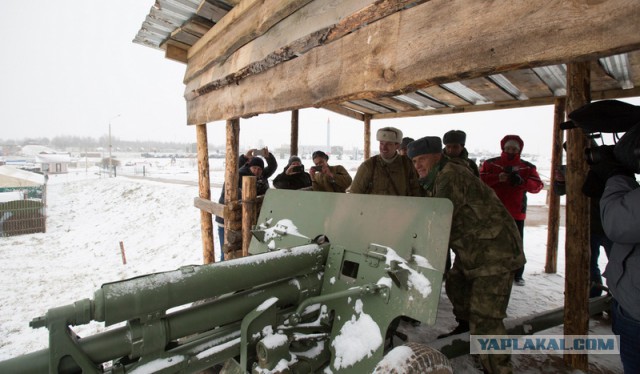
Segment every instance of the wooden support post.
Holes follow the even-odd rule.
[[[299,110],[291,110],[291,125],[290,148],[290,156],[298,155],[299,131]]]
[[[119,244],[121,252],[121,256],[123,265],[125,265],[127,264],[125,250],[123,241],[120,241]]]
[[[206,124],[196,125],[197,151],[198,179],[199,197],[206,200],[210,200],[211,196],[209,172],[208,149],[208,145]],[[203,257],[203,264],[215,263],[212,214],[200,209],[200,214]]]
[[[244,176],[242,182],[242,256],[244,257],[248,256],[248,250],[251,238],[251,229],[257,220],[256,198],[257,196],[257,178],[254,176]]]
[[[557,273],[557,254],[558,246],[560,206],[560,196],[553,192],[553,187],[556,180],[555,173],[562,163],[562,146],[564,139],[564,132],[559,128],[565,117],[566,98],[555,98],[553,136],[550,180],[548,222],[548,231],[545,273]]]
[[[231,231],[236,230],[240,223],[241,218],[234,214],[230,214],[232,211],[231,207],[232,203],[238,199],[238,193],[239,167],[238,163],[239,157],[239,138],[240,126],[239,119],[226,120],[226,148],[225,161],[226,165],[225,170],[225,207],[224,240],[224,255],[225,259],[230,259],[238,257],[237,250],[241,249],[236,246],[231,247],[229,243],[236,244]]]
[[[588,166],[584,158],[584,149],[588,144],[588,140],[580,128],[568,130],[567,145],[566,195],[565,296],[564,335],[588,335],[588,305],[590,246],[589,242],[590,226],[588,198],[582,193],[581,189],[588,171]],[[567,63],[567,109],[568,113],[590,102],[590,66],[588,62]],[[588,354],[564,354],[564,361],[573,368],[588,372]]]
[[[371,153],[370,145],[371,141],[371,115],[365,113],[364,118],[364,150],[363,159],[366,159],[365,160],[369,158]]]

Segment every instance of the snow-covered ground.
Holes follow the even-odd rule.
[[[180,159],[173,163],[168,160],[156,160],[145,167],[144,176],[123,166],[117,178],[101,177],[93,167],[74,169],[69,174],[50,176],[48,190],[47,233],[0,238],[1,291],[0,296],[0,360],[48,347],[48,333],[46,329],[31,329],[27,324],[32,318],[44,315],[48,309],[91,297],[101,284],[154,272],[172,270],[184,265],[202,263],[202,246],[200,232],[200,213],[193,205],[193,199],[198,193],[195,159]],[[530,222],[525,228],[525,250],[528,261],[525,274],[526,287],[514,287],[508,311],[509,319],[524,317],[563,306],[564,272],[564,227],[561,226],[557,274],[544,274],[547,233],[546,223]],[[558,357],[541,355],[513,355],[517,373],[557,372]],[[455,327],[450,305],[443,291],[436,326],[420,326],[415,333],[428,340]],[[590,372],[622,373],[618,355],[592,355]],[[223,173],[223,160],[211,159],[212,196],[219,196]],[[469,355],[453,360],[456,373],[478,373]],[[608,321],[591,320],[591,331],[595,334],[611,334]],[[75,328],[79,335],[83,336],[104,330],[101,324],[93,323]],[[529,205],[544,208],[547,194],[530,195]],[[359,161],[334,161],[330,164],[342,164],[354,174]],[[544,180],[549,175],[547,161],[539,161],[538,165]],[[544,331],[548,334],[562,334],[562,327]],[[278,174],[286,164],[286,160],[279,160]],[[125,248],[126,266],[123,262],[120,244]],[[603,254],[600,262],[601,270],[606,265],[606,258]],[[304,160],[306,167],[311,166],[311,160]]]

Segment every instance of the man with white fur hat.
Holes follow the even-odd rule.
[[[411,160],[406,156],[398,153],[403,137],[402,131],[393,127],[383,127],[377,131],[376,138],[379,142],[379,148],[380,154],[369,158],[360,165],[352,182],[349,192],[354,193],[405,196],[419,196],[419,186],[417,182],[417,174],[411,163]]]
[[[471,335],[506,335],[506,330],[503,321],[509,301],[515,270],[524,264],[525,260],[518,231],[509,213],[491,189],[469,171],[463,159],[445,157],[442,151],[442,143],[439,137],[427,136],[408,144],[408,154],[420,177],[419,182],[425,196],[447,198],[453,203],[453,210],[449,246],[456,255],[453,267],[446,274],[445,290],[451,302],[458,325],[452,332],[441,337],[470,331]],[[480,355],[480,360],[486,373],[512,373],[512,368],[509,354]]]

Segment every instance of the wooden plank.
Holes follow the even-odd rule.
[[[194,207],[195,207],[212,215],[220,216],[224,216],[224,210],[225,206],[222,204],[198,197],[194,197]]]
[[[202,17],[210,20],[215,23],[219,22],[228,12],[231,8],[224,5],[226,4],[213,0],[206,0],[201,3],[196,11],[196,14]]]
[[[497,3],[471,0],[455,1],[433,0],[389,16],[360,29],[332,43],[315,48],[303,55],[275,66],[264,73],[250,76],[213,94],[208,94],[188,101],[188,123],[199,123],[264,113],[271,113],[298,108],[324,106],[354,99],[373,98],[387,94],[398,94],[437,84],[522,68],[555,64],[565,61],[587,59],[640,48],[640,2],[629,0],[612,0],[606,3],[581,4],[577,8],[562,0],[549,1],[543,8],[535,2],[515,2]],[[482,39],[470,37],[483,29]],[[408,45],[412,47],[399,49],[397,45]]]
[[[207,19],[197,15],[194,15],[190,20],[183,24],[182,28],[183,30],[200,38],[209,31],[214,24],[213,22]]]
[[[458,96],[447,90],[438,85],[434,85],[432,86],[422,88],[422,92],[423,91],[432,97],[435,97],[448,106],[464,106],[469,104],[467,102]]]
[[[188,32],[181,28],[178,28],[171,33],[170,38],[172,40],[174,40],[188,45],[191,46],[199,39],[197,35],[194,35]]]
[[[344,116],[355,119],[355,120],[364,121],[364,116],[361,112],[355,111],[339,105],[329,105],[322,108],[328,110],[329,110],[338,114],[344,115]]]
[[[631,79],[635,87],[640,87],[640,51],[632,51],[627,54],[628,59],[629,63],[629,68],[631,72]]]
[[[474,105],[467,103],[463,106],[439,108],[439,109],[418,110],[399,113],[381,114],[373,115],[374,120],[413,117],[448,114],[462,113],[504,109],[521,108],[527,107],[553,104],[555,99],[554,97],[545,97],[526,100],[514,100],[489,104]]]
[[[341,103],[340,104],[340,105],[346,108],[348,108],[352,110],[357,111],[364,114],[368,114],[372,115],[377,113],[376,111],[366,107],[357,104],[353,102],[346,101]]]
[[[394,97],[381,97],[371,101],[379,103],[387,107],[392,108],[396,112],[400,112],[404,111],[415,110],[416,108],[411,105],[404,102]]]
[[[224,17],[201,39],[194,46],[189,55],[190,64],[185,76],[191,79],[208,67],[226,60],[229,55],[244,45],[266,32],[282,20],[312,0],[272,0],[268,1],[256,0],[245,0],[235,7]]]
[[[484,77],[477,78],[464,80],[460,82],[470,89],[471,89],[486,98],[490,98],[494,102],[514,100],[514,97],[507,93],[488,79]]]
[[[393,111],[386,107],[381,105],[379,105],[372,101],[364,100],[353,100],[352,103],[365,108],[369,109],[373,111],[373,113],[389,113],[393,112]]]
[[[228,84],[232,84],[245,76],[259,73],[279,63],[296,57],[319,45],[331,42],[367,24],[399,10],[410,4],[424,2],[425,0],[314,0],[265,31],[240,29],[245,34],[231,34],[227,36],[229,46],[234,39],[244,40],[255,35],[255,39],[238,46],[237,50],[232,48],[226,48],[224,44],[216,45],[204,52],[189,54],[189,67],[185,76],[187,84],[186,92],[192,97]],[[207,67],[213,65],[217,67],[202,74]]]
[[[616,89],[621,88],[621,84],[612,76],[609,76],[597,59],[591,63],[591,78],[590,76],[591,86],[592,90],[596,90],[600,91]]]
[[[529,98],[547,97],[552,94],[549,88],[532,69],[522,69],[503,73],[504,76],[525,95]]]
[[[186,64],[187,60],[187,50],[176,45],[177,44],[167,43],[165,49],[165,58],[176,61]]]

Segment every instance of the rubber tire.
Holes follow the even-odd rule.
[[[408,347],[414,352],[406,361],[399,366],[397,362],[393,363],[393,368],[383,359],[375,368],[373,373],[378,374],[407,374],[411,373],[422,374],[452,374],[453,370],[447,357],[442,353],[436,349],[423,344],[413,342],[409,342],[399,347]]]

